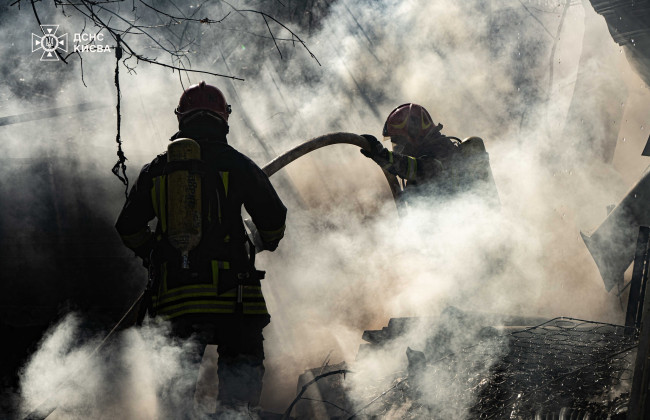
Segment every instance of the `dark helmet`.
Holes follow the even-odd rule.
[[[405,138],[412,143],[416,143],[419,139],[432,132],[440,132],[443,126],[440,124],[435,125],[430,115],[424,107],[413,103],[406,103],[395,108],[388,116],[383,128],[383,136],[392,138],[394,142],[398,138]]]
[[[188,117],[196,114],[200,111],[205,111],[212,115],[219,117],[227,124],[228,118],[231,111],[231,106],[227,104],[223,93],[216,87],[207,84],[202,80],[199,84],[191,86],[183,92],[180,98],[178,106],[175,110],[179,123]]]

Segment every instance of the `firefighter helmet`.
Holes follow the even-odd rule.
[[[405,138],[412,143],[416,143],[418,139],[428,134],[433,130],[438,133],[442,128],[442,124],[435,125],[430,115],[425,108],[417,104],[411,103],[406,103],[395,108],[388,116],[383,128],[383,136],[392,138],[394,140],[401,138]]]
[[[180,98],[178,106],[175,111],[179,122],[198,111],[206,111],[221,118],[226,124],[232,108],[227,103],[223,93],[216,87],[207,84],[202,80],[199,84],[191,86],[183,92]]]

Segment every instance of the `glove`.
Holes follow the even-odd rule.
[[[371,150],[361,149],[360,152],[366,157],[370,158],[383,168],[386,169],[393,165],[390,161],[390,152],[384,147],[381,144],[374,136],[366,134],[360,136],[364,138],[368,141]]]
[[[369,145],[370,151],[365,149],[361,149],[361,153],[366,157],[373,158],[373,156],[381,154],[385,149],[381,144],[374,136],[368,134],[364,134],[360,136],[367,140]]]

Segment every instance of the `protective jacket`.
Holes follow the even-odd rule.
[[[405,198],[421,193],[440,195],[454,193],[458,186],[454,179],[460,155],[460,141],[435,133],[435,136],[428,136],[419,141],[417,145],[409,144],[402,153],[395,152],[385,149],[382,166],[383,168],[403,179]]]
[[[482,140],[478,137],[470,137],[462,142],[456,139],[435,132],[420,140],[417,145],[409,144],[402,153],[394,152],[384,148],[370,156],[386,170],[402,178],[404,189],[403,199],[408,202],[412,198],[419,196],[442,198],[453,196],[459,193],[470,192],[483,195],[489,204],[498,206],[499,200],[498,195],[489,164],[489,157]]]
[[[224,137],[219,139],[194,138],[201,147],[201,161],[189,170],[200,173],[202,184],[201,200],[202,234],[199,244],[189,252],[189,268],[183,268],[180,252],[171,245],[166,235],[169,206],[167,200],[168,185],[167,176],[175,168],[168,163],[165,152],[143,167],[116,222],[116,227],[125,245],[149,263],[153,279],[151,307],[154,313],[168,319],[190,314],[226,314],[263,315],[268,314],[259,283],[259,273],[252,264],[251,253],[241,215],[242,204],[246,208],[258,230],[266,249],[274,250],[284,234],[286,209],[264,172],[251,160],[227,144]],[[151,232],[147,223],[157,217],[155,232]],[[191,136],[178,132],[172,139]]]

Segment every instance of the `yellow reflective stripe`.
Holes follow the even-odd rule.
[[[230,263],[227,261],[223,261],[213,260],[211,261],[212,273],[212,283],[215,288],[218,287],[219,269],[230,269]]]
[[[217,290],[215,287],[204,285],[190,285],[169,290],[162,293],[158,296],[152,296],[152,301],[155,303],[162,304],[181,299],[196,297],[213,297],[217,295]]]
[[[159,301],[158,299],[154,300],[152,298],[154,307],[160,307],[162,306],[167,307],[171,303],[181,300],[186,299],[196,298],[203,299],[209,299],[216,296],[216,292],[211,293],[186,293],[181,295],[170,297],[162,297]],[[198,301],[197,299],[190,301],[184,303],[193,303]]]
[[[394,162],[394,158],[393,153],[392,151],[388,151],[389,159],[388,159],[390,164],[393,164]]]
[[[268,314],[268,310],[264,309],[257,310],[245,309],[244,312],[245,315],[266,315]]]
[[[160,315],[168,319],[182,315],[192,313],[234,313],[236,308],[236,303],[234,302],[199,301],[194,302],[188,302],[164,308],[160,311]]]
[[[221,199],[218,190],[216,191],[217,203],[217,209],[218,221],[220,225],[221,223],[222,216],[221,211]]]
[[[165,320],[169,320],[177,317],[189,314],[231,314],[235,313],[235,309],[193,309],[189,309],[181,310],[176,312],[172,314],[160,314],[161,318]]]
[[[407,162],[408,166],[407,171],[407,179],[412,179],[416,178],[417,168],[417,161],[414,157],[407,156]]]
[[[169,320],[177,317],[189,314],[231,314],[235,312],[235,308],[231,309],[213,309],[215,310],[207,309],[187,309],[176,312],[172,314],[160,314],[161,318],[165,320]]]
[[[223,261],[213,260],[211,261],[213,272],[213,280],[214,278],[214,274],[218,272],[218,269],[230,269],[230,263],[227,261]]]
[[[216,288],[208,287],[198,287],[194,290],[188,290],[189,288],[195,286],[186,286],[182,288],[172,289],[171,291],[164,293],[159,296],[152,296],[152,301],[157,305],[163,305],[178,300],[197,297],[210,298],[234,298],[237,296],[235,288],[219,295]],[[262,296],[261,292],[256,294],[252,292],[250,293],[245,293],[244,296],[251,297],[258,297]]]
[[[218,288],[219,274],[219,269],[225,270],[230,269],[230,263],[227,261],[223,261],[213,260],[211,261],[212,275],[212,283],[214,287],[214,288]]]
[[[150,239],[152,235],[150,229],[146,227],[135,233],[131,234],[124,234],[120,236],[123,242],[127,247],[132,249],[137,248],[147,243]]]
[[[165,312],[169,312],[180,308],[193,306],[192,307],[205,309],[216,308],[230,308],[235,306],[236,302],[232,301],[206,300],[198,300],[194,301],[181,303],[174,305],[168,306],[165,308]]]
[[[263,241],[267,242],[283,238],[286,225],[284,225],[280,228],[275,230],[263,230],[259,229],[258,231]]]
[[[265,303],[263,302],[243,302],[243,313],[246,314],[268,314],[268,311]]]
[[[230,290],[223,293],[217,296],[225,298],[236,298],[237,296],[237,294],[236,289],[230,289]]]
[[[225,236],[224,241],[225,242],[227,243],[230,242],[230,236],[229,234]]]
[[[261,286],[243,286],[243,288],[244,292],[255,293],[261,293]]]
[[[401,123],[397,124],[389,124],[393,127],[398,130],[404,128],[406,125],[409,119],[410,115],[410,107],[409,109],[409,114]]]
[[[228,192],[229,180],[229,172],[227,171],[220,171],[219,173],[221,178],[224,185],[224,189],[227,197]]]

